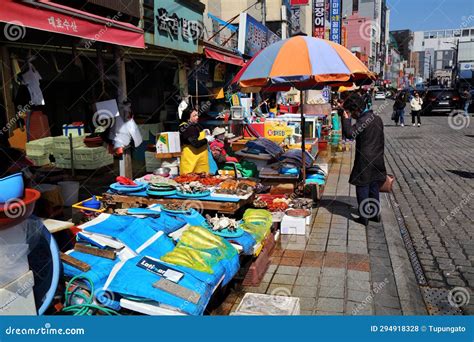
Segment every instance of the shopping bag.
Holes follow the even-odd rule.
[[[397,121],[398,117],[397,119],[397,111],[394,110],[392,113],[391,120],[396,121]]]
[[[393,185],[395,178],[393,175],[387,174],[386,179],[382,185],[380,187],[379,191],[382,192],[391,193],[392,191]]]

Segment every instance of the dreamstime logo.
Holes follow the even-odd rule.
[[[4,207],[6,208],[5,212],[5,216],[9,217],[7,218],[15,219],[25,215],[26,213],[26,206],[23,200],[17,198],[13,198],[4,203]]]
[[[451,128],[455,130],[460,130],[469,127],[470,122],[470,118],[469,116],[465,116],[461,114],[458,112],[453,112],[449,114],[448,119],[448,123]]]
[[[4,28],[4,35],[7,40],[12,41],[16,41],[24,38],[26,34],[26,29],[23,23],[19,21],[13,21],[6,23],[6,24]]]
[[[463,199],[460,202],[458,206],[457,206],[453,209],[451,211],[445,218],[441,220],[441,225],[442,227],[446,226],[449,221],[453,218],[461,211],[463,207],[469,203],[474,196],[474,192],[472,192],[467,195],[465,194],[462,195]]]
[[[115,298],[114,293],[103,288],[99,288],[94,292],[94,296],[98,302],[105,306],[110,307],[114,304],[115,300]]]
[[[191,40],[195,41],[201,39],[204,35],[205,28],[204,27],[203,23],[202,23],[198,21],[197,21],[192,20],[188,21],[188,26],[182,30],[185,30],[185,36]]]
[[[366,198],[360,203],[359,208],[359,212],[361,216],[368,219],[373,218],[377,216],[380,210],[380,202],[377,200],[373,198]]]
[[[357,315],[368,306],[371,305],[374,299],[374,295],[380,293],[389,282],[388,278],[385,278],[383,282],[378,283],[374,283],[373,288],[373,289],[361,303],[356,305],[353,309],[352,311],[352,315]]]
[[[106,129],[111,128],[115,123],[115,118],[111,111],[103,109],[101,109],[94,113],[92,121],[94,126],[94,127],[99,128],[97,127],[102,127]]]
[[[202,201],[196,200],[185,200],[183,203],[183,208],[185,208],[190,213],[186,216],[193,217],[198,216],[203,214],[204,210],[204,205]]]
[[[456,287],[449,291],[447,298],[450,305],[457,308],[464,306],[469,303],[470,299],[470,293],[468,289],[461,287]]]
[[[366,20],[360,27],[359,30],[359,34],[362,39],[366,41],[371,41],[373,37],[377,37],[380,33],[380,26],[375,22],[370,20]]]
[[[287,297],[291,297],[291,290],[286,287],[277,287],[271,291],[271,295],[276,296]]]

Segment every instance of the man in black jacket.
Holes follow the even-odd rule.
[[[356,140],[356,148],[354,164],[350,177],[349,183],[355,186],[358,204],[359,214],[359,218],[355,221],[367,225],[369,220],[380,221],[380,208],[379,191],[380,185],[386,180],[386,170],[384,160],[384,138],[383,123],[380,117],[371,110],[365,109],[365,103],[363,98],[357,94],[353,94],[345,100],[343,105],[344,111],[344,118],[342,121],[342,127],[343,133],[346,138],[351,138]],[[352,125],[350,116],[357,121]]]

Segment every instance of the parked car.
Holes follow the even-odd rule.
[[[462,105],[462,100],[459,93],[455,89],[445,88],[430,87],[426,92],[424,97],[423,108],[423,115],[429,115],[435,112],[450,112],[454,110],[460,109]]]
[[[374,99],[377,100],[384,100],[386,99],[386,95],[385,92],[381,91],[379,91],[375,93]]]

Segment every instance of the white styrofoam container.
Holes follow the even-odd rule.
[[[49,155],[42,155],[38,156],[34,155],[27,155],[29,159],[30,159],[34,162],[36,166],[42,166],[50,164]]]
[[[49,154],[54,144],[53,137],[47,137],[35,140],[26,143],[26,152],[28,156],[32,155],[34,156],[38,156],[46,154]]]
[[[113,164],[113,155],[107,155],[102,159],[93,161],[81,160],[74,160],[74,168],[81,170],[91,170]],[[71,168],[71,164],[70,159],[64,159],[60,158],[56,160],[56,167],[61,168],[67,169]]]
[[[33,290],[34,282],[33,271],[27,271],[11,282],[4,287],[0,286],[0,316],[15,315],[37,315],[37,314]]]
[[[281,222],[281,234],[286,234],[305,235],[306,231],[306,218],[295,217],[286,215],[284,215]]]
[[[235,312],[231,315],[242,315],[285,316],[300,315],[300,299],[297,297],[252,293],[246,293]]]
[[[22,275],[26,273],[29,269],[28,257],[29,245],[24,243],[22,244],[4,244],[3,241],[0,247],[0,288],[11,282],[15,280]]]
[[[108,153],[106,148],[102,146],[98,147],[89,148],[89,147],[84,146],[82,147],[78,147],[73,149],[74,160],[81,161],[94,161],[101,160],[107,157]],[[70,160],[70,150],[60,149],[56,149],[54,155],[56,159],[63,159]]]
[[[53,147],[53,151],[56,151],[61,152],[61,149],[67,149],[69,152],[70,145],[69,141],[69,137],[63,136],[57,136],[53,138],[54,143]],[[84,135],[82,136],[78,136],[72,137],[72,142],[73,148],[81,147],[85,146],[84,141],[83,143],[84,138],[88,135]]]

